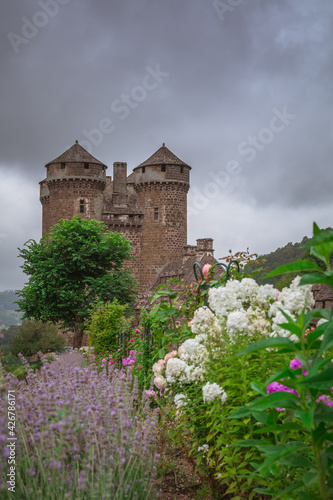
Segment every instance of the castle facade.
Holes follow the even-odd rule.
[[[141,292],[146,292],[153,285],[163,281],[166,269],[173,269],[174,276],[181,277],[183,265],[188,259],[192,260],[205,254],[213,258],[213,239],[197,239],[197,246],[187,245],[187,196],[190,186],[190,166],[182,161],[163,144],[152,156],[135,168],[131,174],[127,176],[127,164],[122,162],[113,163],[113,177],[106,175],[107,166],[95,158],[77,142],[61,155],[45,165],[47,171],[46,178],[40,182],[40,199],[43,209],[43,236],[47,233],[52,225],[58,223],[60,219],[69,219],[78,214],[85,218],[101,221],[112,231],[120,232],[131,241],[134,261],[131,265],[134,275],[139,282]]]

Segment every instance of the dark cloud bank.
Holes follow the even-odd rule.
[[[114,161],[127,161],[130,170],[148,157],[164,142],[178,156],[193,167],[189,203],[189,242],[194,243],[196,237],[213,236],[218,257],[222,257],[231,246],[236,252],[249,246],[251,251],[266,252],[310,233],[313,219],[323,226],[332,225],[332,95],[333,5],[331,1],[245,0],[204,1],[200,0],[126,0],[119,2],[112,0],[12,0],[3,4],[0,19],[1,44],[0,161],[0,289],[21,287],[25,278],[20,274],[16,248],[30,238],[38,239],[41,234],[41,208],[38,201],[38,182],[44,177],[44,165],[78,140],[111,168]]]

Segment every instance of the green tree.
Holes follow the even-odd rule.
[[[20,353],[24,356],[30,356],[39,352],[46,353],[50,351],[57,351],[63,349],[65,345],[64,337],[58,333],[57,327],[51,323],[43,323],[39,321],[32,320],[28,320],[23,323],[17,336],[14,337],[10,350],[12,354],[17,355]]]
[[[39,243],[33,240],[29,240],[20,251],[19,256],[24,259],[23,270],[30,277],[24,288],[18,294],[20,298],[18,302],[20,309],[24,314],[24,318],[29,318],[56,323],[62,328],[69,328],[74,329],[73,348],[81,348],[85,321],[89,317],[89,313],[93,304],[97,299],[104,302],[116,299],[122,304],[128,304],[134,301],[136,290],[136,281],[130,274],[130,270],[124,262],[130,258],[131,243],[121,234],[108,231],[106,226],[102,223],[94,220],[87,220],[76,216],[71,220],[62,220],[52,227],[50,233],[42,238]]]

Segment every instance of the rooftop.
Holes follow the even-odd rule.
[[[146,166],[160,165],[167,164],[187,166],[187,167],[192,168],[181,160],[168,149],[164,142],[162,146],[150,157],[145,161],[139,165],[139,167]]]
[[[106,168],[108,167],[94,157],[76,141],[75,144],[66,151],[61,155],[55,159],[46,164],[45,167],[51,164],[58,163],[78,163],[85,162],[97,164],[103,166]]]

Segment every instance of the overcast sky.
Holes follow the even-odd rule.
[[[108,165],[111,176],[113,161],[127,161],[129,173],[164,143],[181,159],[192,166],[189,198],[188,243],[194,245],[197,238],[213,237],[217,258],[224,257],[230,248],[235,252],[249,248],[251,252],[266,253],[311,234],[314,219],[321,227],[333,226],[333,128],[332,124],[333,94],[333,0],[19,0],[2,1],[0,21],[1,40],[0,161],[0,290],[21,288],[26,278],[21,272],[17,248],[30,238],[39,240],[41,236],[41,206],[39,202],[39,181],[45,177],[45,164],[65,151],[77,140],[97,158]]]

